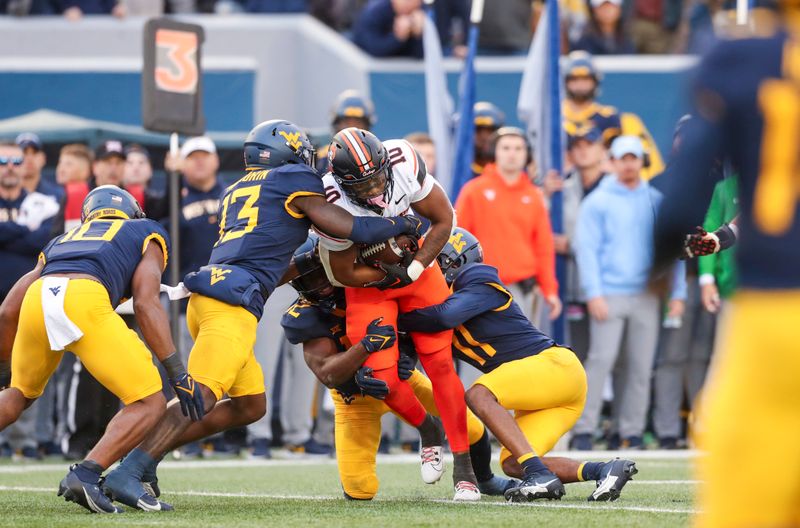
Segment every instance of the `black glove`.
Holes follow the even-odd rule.
[[[11,369],[10,362],[0,362],[0,391],[10,386],[11,376]]]
[[[385,399],[389,392],[389,388],[385,381],[373,377],[373,369],[368,367],[361,367],[356,373],[354,378],[356,384],[361,391],[362,395],[372,397],[381,400]]]
[[[696,227],[696,233],[685,236],[682,258],[693,258],[708,255],[715,253],[719,250],[719,240],[713,232],[710,237],[706,230],[701,227]]]
[[[424,222],[415,216],[411,215],[407,215],[400,217],[405,227],[404,233],[417,239],[420,239],[427,228]]]
[[[401,288],[409,285],[415,281],[408,275],[408,266],[413,260],[414,255],[407,252],[400,263],[396,264],[391,264],[381,263],[377,266],[387,274],[383,279],[366,284],[365,287],[375,287],[381,290]]]
[[[368,325],[365,335],[360,342],[369,354],[392,347],[396,340],[395,328],[391,325],[380,325],[383,319],[382,317],[374,320]]]
[[[194,421],[200,421],[204,416],[204,402],[201,392],[194,379],[188,373],[184,373],[176,378],[169,378],[170,384],[178,397],[183,415],[190,418]]]
[[[405,354],[400,354],[397,366],[398,366],[398,375],[399,379],[404,381],[410,378],[416,366],[416,359],[412,357]]]

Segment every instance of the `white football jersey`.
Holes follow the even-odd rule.
[[[354,216],[377,216],[390,217],[408,214],[414,203],[422,200],[427,197],[435,185],[439,185],[433,177],[429,174],[421,157],[406,140],[389,140],[382,142],[388,153],[392,172],[393,184],[390,196],[384,198],[389,207],[382,210],[382,216],[351,201],[343,191],[330,172],[323,177],[323,182],[328,202],[335,204],[345,209]],[[329,251],[343,251],[352,246],[352,242],[348,240],[337,239],[320,232],[320,246]]]

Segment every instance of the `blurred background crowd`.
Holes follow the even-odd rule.
[[[236,13],[308,13],[347,36],[371,56],[422,58],[422,36],[424,15],[421,0],[0,0],[0,13],[19,16],[60,15],[71,21],[94,15],[111,15],[118,17],[197,13],[225,15]],[[562,48],[564,52],[582,50],[599,55],[680,53],[701,49],[711,37],[712,26],[733,19],[734,0],[560,0],[562,16]],[[542,0],[492,0],[480,25],[479,54],[498,56],[526,54],[543,7]],[[446,54],[464,56],[469,14],[469,0],[436,0],[435,5],[437,27]],[[759,0],[758,5],[769,5],[772,0]]]
[[[504,113],[490,100],[476,103],[473,177],[454,201],[459,224],[474,233],[483,243],[486,262],[495,266],[532,322],[548,332],[553,318],[563,313],[568,331],[566,340],[584,363],[590,383],[586,409],[568,441],[571,448],[685,448],[689,444],[692,406],[701,390],[713,348],[716,315],[736,280],[725,253],[679,264],[663,293],[647,290],[647,274],[652,258],[652,225],[660,196],[659,179],[672,153],[661,154],[640,117],[597,101],[603,79],[587,52],[570,53],[564,73],[565,100],[563,106],[567,169],[562,173],[538,173],[524,131],[507,125]],[[186,138],[177,156],[112,139],[90,148],[83,143],[45,145],[35,133],[24,132],[0,147],[0,301],[17,279],[34,265],[40,248],[53,236],[79,224],[81,201],[92,187],[109,184],[124,187],[140,201],[148,217],[169,222],[168,189],[162,168],[180,173],[180,276],[205,264],[218,235],[217,214],[222,189],[240,173],[220,171],[223,153],[209,136]],[[287,284],[271,295],[260,326],[255,352],[265,371],[269,412],[259,423],[185,447],[177,456],[238,455],[269,458],[274,450],[301,455],[329,455],[333,438],[333,402],[305,364],[301,349],[286,342],[278,321],[297,295]],[[44,394],[0,439],[0,457],[33,458],[56,455],[79,460],[98,439],[120,404],[68,354]],[[677,5],[675,24],[666,22],[672,1],[659,2],[635,1],[626,7],[610,1],[586,6],[584,28],[575,36],[568,25],[570,42],[590,42],[600,13],[609,6],[625,17],[624,31],[664,32],[664,48],[640,50],[659,53],[672,46],[686,6]],[[378,119],[370,99],[350,89],[331,102],[331,134],[350,125],[370,129]],[[704,227],[713,230],[736,215],[735,177],[727,174],[718,187]],[[417,433],[387,414],[381,450],[417,450]],[[487,28],[487,50],[512,54],[526,49],[535,4],[504,1],[520,6],[514,21],[526,20],[519,48],[488,40],[493,31]],[[414,1],[372,1],[342,30],[357,28],[383,9],[391,18],[401,6],[415,6]],[[431,174],[437,175],[434,144],[428,133],[409,130],[406,138],[421,153]],[[554,234],[549,218],[550,195],[563,192],[564,232]],[[467,387],[478,375],[471,367],[459,364],[459,373]],[[566,279],[558,283],[555,273],[556,256],[566,261]],[[192,344],[182,320],[181,352],[187,356]],[[316,3],[299,1],[274,3],[314,11]],[[318,140],[319,168],[325,171],[325,140]],[[676,126],[672,149],[679,149],[684,117]],[[619,42],[628,53],[634,49],[636,38]],[[263,0],[256,3],[265,10],[273,3]],[[240,151],[228,153],[241,164]],[[654,22],[640,13],[653,13]]]

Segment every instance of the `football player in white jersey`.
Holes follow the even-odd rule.
[[[416,213],[428,219],[432,225],[419,249],[410,261],[399,265],[381,264],[382,270],[358,263],[359,247],[346,240],[333,239],[321,233],[321,256],[331,281],[346,287],[347,312],[346,317],[347,334],[351,342],[359,342],[370,322],[382,318],[384,324],[396,325],[398,314],[444,302],[449,295],[449,289],[435,261],[436,257],[449,239],[454,223],[453,209],[444,191],[428,172],[420,155],[404,140],[381,141],[370,132],[355,128],[347,128],[334,135],[329,152],[330,172],[322,178],[328,200],[357,216],[386,216]],[[432,381],[434,396],[454,457],[454,500],[480,500],[480,495],[470,461],[463,387],[455,371],[451,355],[452,331],[431,334],[411,333],[421,363]],[[442,428],[438,421],[426,412],[409,385],[397,377],[398,346],[371,353],[364,364],[373,370],[373,376],[386,382],[390,390],[385,402],[394,411],[419,430],[421,437],[422,476],[425,482],[432,483],[440,480],[444,469],[442,454]]]

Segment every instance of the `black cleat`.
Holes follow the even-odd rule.
[[[118,468],[108,474],[103,483],[103,491],[106,495],[114,500],[131,507],[145,511],[169,511],[174,510],[172,506],[157,499],[150,494],[144,484],[131,474],[118,467]]]
[[[505,491],[504,496],[507,501],[516,502],[520,502],[531,501],[539,499],[559,500],[566,494],[565,489],[562,483],[555,474],[548,472],[534,475],[525,479],[516,486]]]
[[[123,513],[123,509],[116,506],[112,502],[101,490],[98,484],[94,483],[88,483],[81,480],[74,471],[76,465],[72,465],[68,473],[60,483],[58,492],[58,496],[63,496],[65,500],[77,503],[93,513]]]
[[[588,501],[616,501],[619,497],[622,490],[626,483],[634,477],[638,472],[634,461],[617,458],[608,462],[601,471],[601,475],[599,480],[597,480],[597,486],[593,493],[588,497]]]

